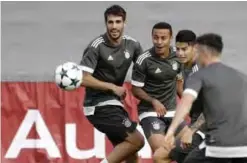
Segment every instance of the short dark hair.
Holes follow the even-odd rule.
[[[208,47],[214,50],[219,53],[221,53],[223,49],[223,43],[222,38],[219,34],[211,33],[207,33],[202,35],[198,37],[197,36],[196,43],[196,44],[203,45]]]
[[[190,44],[194,44],[196,40],[196,35],[192,30],[188,30],[187,29],[183,30],[180,30],[177,34],[175,40],[177,42],[182,42]]]
[[[166,22],[161,22],[157,23],[153,26],[152,31],[153,34],[153,30],[156,29],[168,29],[170,31],[170,35],[172,35],[172,28],[170,24]]]
[[[126,19],[126,11],[119,5],[113,5],[109,7],[105,10],[104,14],[105,22],[107,21],[107,16],[110,15],[121,16],[123,19],[124,22]]]

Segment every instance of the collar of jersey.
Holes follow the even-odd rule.
[[[115,45],[111,44],[110,40],[108,38],[107,33],[104,33],[102,36],[105,41],[104,43],[108,46],[115,48],[120,47],[123,43],[123,38],[120,44],[119,45]]]

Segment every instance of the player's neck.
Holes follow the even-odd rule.
[[[184,64],[185,69],[186,68],[192,68],[193,64],[194,64],[194,60],[191,60],[187,62]]]
[[[164,54],[159,56],[162,58],[167,58],[170,54],[170,49],[169,48],[163,53]]]
[[[209,60],[208,61],[206,64],[206,66],[210,66],[209,65],[221,62],[221,59],[217,57],[213,57],[215,58],[212,58]]]
[[[121,44],[122,39],[122,35],[117,39],[115,40],[110,37],[108,33],[107,32],[107,37],[109,41],[113,46],[117,46]]]
[[[183,65],[187,68],[192,68],[193,64],[194,65],[196,58],[195,60],[195,55],[192,56],[194,57],[190,58],[192,59]]]

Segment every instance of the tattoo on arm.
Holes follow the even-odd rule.
[[[191,125],[191,129],[194,131],[197,131],[205,122],[205,118],[203,114],[204,113],[201,113],[196,122],[195,122]]]

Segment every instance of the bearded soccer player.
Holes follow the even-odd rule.
[[[169,143],[170,147],[174,144],[174,134],[177,128],[183,119],[190,111],[192,105],[200,93],[203,100],[203,114],[205,115],[206,131],[206,136],[204,142],[192,151],[186,158],[184,162],[189,163],[246,163],[247,161],[247,80],[247,76],[241,72],[222,63],[221,58],[223,47],[222,37],[219,34],[209,33],[200,36],[196,39],[195,50],[201,69],[190,76],[187,80],[181,101],[177,107],[175,116],[169,128],[165,138],[165,141]]]
[[[125,110],[122,101],[125,97],[126,91],[123,86],[126,74],[132,62],[136,60],[140,53],[142,53],[142,49],[139,42],[129,36],[123,35],[126,18],[126,11],[120,6],[114,5],[108,8],[107,8],[104,14],[107,32],[99,36],[91,42],[85,50],[81,61],[82,69],[84,73],[83,84],[86,88],[86,96],[84,102],[84,114],[93,126],[100,131],[106,134],[108,138],[114,146],[113,150],[101,163],[119,163],[125,160],[131,163],[137,162],[137,157],[136,153],[144,146],[144,139],[141,133],[136,128],[137,124],[130,119],[128,114]]]
[[[172,33],[172,29],[171,25],[165,22],[161,22],[154,25],[152,31],[152,35],[153,47],[149,49],[141,55],[138,58],[133,68],[132,77],[132,92],[140,101],[138,108],[140,123],[144,131],[146,137],[153,152],[155,152],[164,142],[164,138],[167,127],[169,126],[173,116],[174,116],[176,104],[177,86],[177,82],[181,83],[180,80],[182,80],[181,75],[181,69],[179,61],[174,50],[171,46]],[[184,128],[185,123],[181,123],[181,128]]]

